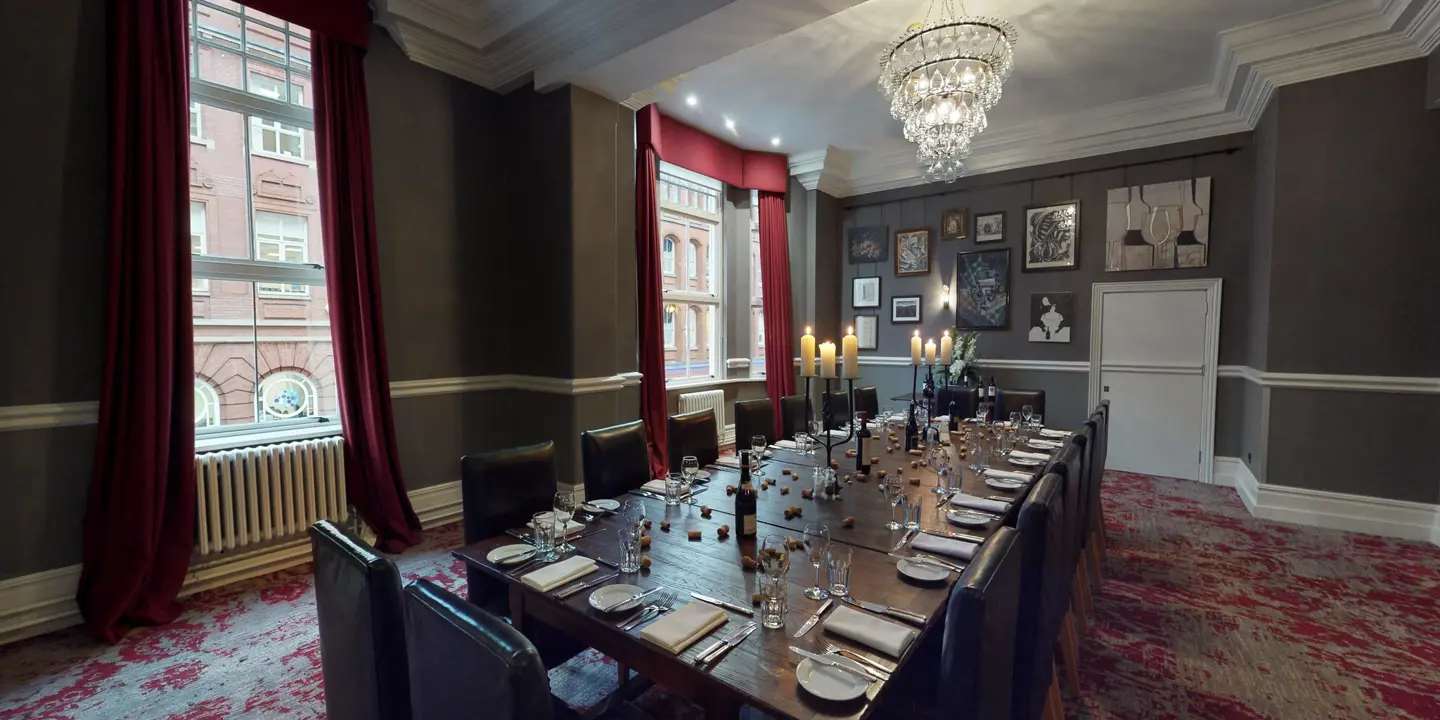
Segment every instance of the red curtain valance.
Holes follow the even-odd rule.
[[[651,105],[639,111],[643,129],[648,129],[652,145],[663,160],[736,187],[784,194],[788,188],[788,160],[783,154],[743,150],[684,123],[661,114],[656,106]]]
[[[330,38],[362,49],[368,47],[370,11],[365,0],[240,0],[248,7],[323,34]]]

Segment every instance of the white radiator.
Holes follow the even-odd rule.
[[[724,409],[724,390],[707,390],[693,393],[684,393],[679,396],[679,413],[686,413],[707,410],[714,410],[717,432],[717,438],[723,442],[724,428],[726,427]]]
[[[344,467],[344,446],[342,437],[330,437],[280,444],[196,454],[197,511],[196,550],[201,556],[239,549],[304,533],[311,524],[323,518],[343,524],[347,516]]]

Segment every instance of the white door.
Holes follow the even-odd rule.
[[[1099,397],[1111,401],[1107,469],[1194,480],[1208,479],[1206,452],[1213,420],[1214,369],[1206,373],[1207,358],[1215,349],[1206,346],[1209,329],[1209,291],[1187,282],[1165,290],[1166,283],[1137,283],[1138,292],[1118,284],[1096,287],[1096,302],[1102,314],[1099,325]],[[1214,311],[1218,319],[1218,286]]]

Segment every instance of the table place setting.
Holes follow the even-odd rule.
[[[942,537],[929,533],[922,533],[911,542],[911,549],[948,556],[967,561],[972,559],[979,543],[956,537]]]
[[[872,698],[887,678],[851,658],[842,655],[814,653],[792,645],[788,648],[802,658],[795,668],[796,678],[801,687],[815,697],[832,702],[846,702],[862,697]]]
[[[1032,478],[1032,474],[993,469],[985,469],[981,473],[987,486],[995,489],[1012,491],[1021,489],[1027,485]]]
[[[1073,433],[1067,431],[1052,429],[1040,429],[1038,432],[1042,437],[1060,439],[1067,439],[1071,437]]]
[[[823,622],[824,630],[878,651],[898,659],[918,635],[918,631],[911,627],[887,620],[842,605],[835,608]]]
[[[649,604],[618,622],[615,627],[627,632],[672,610],[674,602],[678,594],[675,590],[671,589],[663,592],[653,603]]]
[[[620,504],[617,500],[611,499],[600,499],[592,501],[583,502],[580,507],[590,513],[597,515],[604,515],[617,510],[620,508]]]
[[[1011,502],[979,497],[964,493],[958,493],[950,498],[950,504],[959,507],[982,511],[1002,516],[1010,511]]]
[[[665,589],[662,585],[648,590],[644,590],[637,586],[622,583],[610,585],[594,590],[590,595],[588,601],[591,607],[602,613],[619,612],[626,612],[637,608],[644,599]]]
[[[717,661],[756,630],[758,624],[751,621],[743,624],[729,633],[718,641],[697,654],[693,661],[697,666]]]
[[[1019,450],[1012,450],[1005,455],[1005,459],[1011,464],[1024,467],[1038,467],[1046,462],[1050,461],[1050,455],[1042,453],[1035,453]]]
[[[615,579],[619,576],[619,572],[613,572],[591,580],[573,585],[554,592],[553,595],[555,599],[563,600],[579,593]]]
[[[1025,441],[1028,446],[1039,449],[1052,450],[1057,450],[1062,448],[1064,444],[1058,441],[1035,438],[1031,438]]]
[[[824,600],[820,606],[792,636],[797,639],[802,637],[819,622],[822,617],[830,608],[834,602],[834,597]]]
[[[486,555],[486,560],[498,567],[512,565],[531,559],[536,555],[539,549],[530,543],[502,545],[493,549]]]
[[[849,596],[839,598],[845,603],[875,613],[889,616],[904,621],[916,624],[922,627],[928,622],[928,617],[922,614],[917,613],[876,603],[863,601]]]
[[[678,655],[707,635],[729,622],[728,615],[721,609],[707,603],[698,601],[686,604],[640,631],[640,637],[670,652]]]
[[[571,519],[567,519],[565,523],[563,533],[556,533],[564,536],[567,539],[573,539],[577,537],[576,533],[581,533],[587,529],[586,525]],[[535,527],[535,520],[527,522],[526,527],[533,531]],[[545,522],[553,519],[553,515],[546,513],[547,517],[541,518],[540,521]]]
[[[579,554],[525,574],[519,578],[522,583],[540,592],[548,592],[597,571],[599,567],[595,560],[580,555]]]

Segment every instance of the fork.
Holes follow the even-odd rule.
[[[660,607],[665,601],[671,597],[673,591],[667,588],[654,603],[649,604],[617,623],[616,627],[627,631],[633,628],[653,614],[658,612]]]
[[[632,630],[647,622],[656,618],[672,609],[675,600],[677,591],[671,590],[667,590],[661,599],[653,607],[649,608],[638,617],[626,624],[622,629],[627,631]]]
[[[884,680],[888,680],[893,672],[877,662],[857,652],[826,643],[824,647],[827,654],[837,655],[842,656],[860,663],[867,666],[872,669],[879,672]]]

